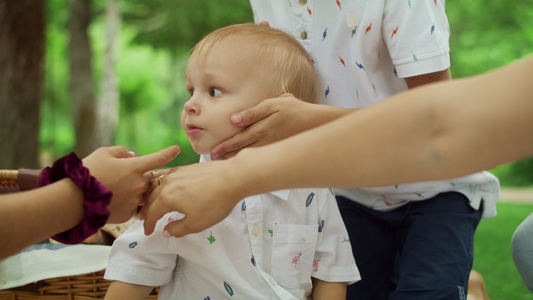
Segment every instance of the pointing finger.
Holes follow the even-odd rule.
[[[160,151],[142,156],[137,157],[133,158],[139,165],[139,169],[145,172],[164,166],[175,158],[180,152],[180,148],[174,145]]]

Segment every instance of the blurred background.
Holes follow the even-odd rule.
[[[184,87],[184,71],[190,48],[207,33],[219,27],[234,23],[253,21],[250,5],[247,0],[190,1],[168,0],[70,0],[22,1],[7,0],[0,6],[0,37],[0,67],[4,70],[0,76],[0,168],[42,167],[73,150],[83,157],[99,146],[119,144],[142,155],[176,143],[182,147],[182,153],[170,166],[188,164],[197,161],[197,155],[192,151],[179,123],[181,108],[189,96]],[[502,0],[489,1],[471,0],[467,1],[447,1],[446,8],[450,22],[452,75],[456,78],[477,74],[496,68],[533,53],[533,0],[521,0],[510,2]],[[533,157],[492,170],[501,179],[502,185],[517,186],[533,185]]]
[[[189,98],[184,86],[184,71],[190,48],[207,33],[222,26],[254,20],[247,0],[188,1],[163,0],[0,0],[0,169],[41,168],[73,150],[83,157],[99,146],[120,144],[142,156],[174,144],[182,146],[182,153],[169,166],[197,163],[198,157],[191,149],[179,123],[182,105]],[[454,78],[475,75],[504,65],[533,53],[533,0],[446,1],[451,34],[451,71]],[[484,276],[491,299],[533,299],[532,294],[524,287],[511,259],[510,240],[515,228],[533,209],[533,192],[520,199],[505,193],[498,205],[498,216],[481,222],[476,235],[474,268]],[[497,175],[506,190],[533,191],[533,157],[515,163],[507,164],[490,171]]]

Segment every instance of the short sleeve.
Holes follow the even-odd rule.
[[[321,207],[319,213],[319,235],[313,265],[313,270],[312,277],[326,281],[335,282],[346,282],[351,284],[361,279],[352,251],[351,245],[347,231],[339,211],[336,200],[332,192],[327,189],[321,189],[317,191]]]
[[[390,53],[392,61],[395,66],[398,77],[402,78],[441,71],[450,67],[449,52],[449,25],[445,10],[444,1],[439,0],[433,1],[406,1],[386,0],[385,4],[382,28],[382,35]]]
[[[172,248],[172,241],[176,238],[165,238],[162,234],[163,229],[166,224],[166,216],[157,222],[156,231],[147,237],[144,233],[143,221],[137,221],[133,226],[120,236],[113,243],[108,265],[104,278],[110,280],[114,280],[134,284],[149,286],[160,286],[169,282],[176,264],[177,258],[176,252]]]

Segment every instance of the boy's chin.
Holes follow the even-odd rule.
[[[192,149],[193,147],[194,152],[200,155],[209,155],[211,154],[211,150],[213,147],[208,148],[204,147],[194,147],[193,145]]]

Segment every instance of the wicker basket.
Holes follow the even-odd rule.
[[[103,279],[104,271],[74,276],[68,276],[42,280],[35,285],[39,286],[34,290],[29,290],[15,289],[0,291],[0,300],[28,300],[32,299],[51,300],[77,300],[104,299],[105,294],[109,286],[110,281]],[[147,299],[157,299],[157,290],[156,288]]]
[[[37,287],[33,289],[29,288],[19,289],[15,289],[0,291],[0,300],[28,300],[32,299],[51,300],[80,300],[103,299],[111,281],[103,279],[104,270],[97,272],[74,276],[67,276],[43,280],[35,284]],[[157,299],[157,295],[158,289],[155,289],[147,299]]]
[[[0,300],[31,300],[35,299],[44,300],[81,300],[104,299],[107,290],[111,282],[103,278],[105,270],[96,272],[72,276],[68,276],[46,279],[30,285],[6,290],[0,290]],[[37,186],[37,182],[40,172],[39,170],[22,170],[0,170],[0,194],[30,189]],[[155,288],[147,299],[157,299],[159,288]]]

